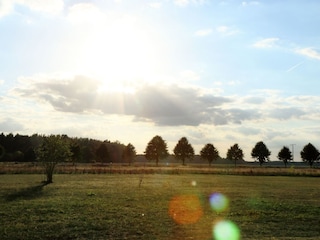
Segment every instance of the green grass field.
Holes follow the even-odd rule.
[[[215,239],[213,232],[221,221],[226,220],[233,222],[240,231],[241,239],[320,239],[320,179],[311,177],[244,176],[200,174],[148,174],[143,176],[138,174],[70,174],[54,175],[54,184],[42,185],[43,175],[30,174],[26,175],[20,174],[14,175],[6,174],[0,176],[0,239]],[[223,194],[230,203],[224,210],[219,211],[213,209],[209,200],[211,195],[216,192]]]

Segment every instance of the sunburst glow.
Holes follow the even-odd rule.
[[[91,29],[87,30],[91,33],[79,47],[80,59],[75,59],[75,62],[78,62],[78,71],[98,77],[103,83],[102,89],[107,89],[116,85],[118,91],[123,84],[134,83],[145,81],[151,82],[158,73],[158,69],[161,68],[161,45],[146,24],[142,23],[139,19],[128,16],[118,16],[105,19]],[[129,90],[126,86],[124,90]]]

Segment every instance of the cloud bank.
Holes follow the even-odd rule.
[[[278,99],[277,97],[269,98],[269,95],[274,93],[266,93],[263,97],[259,96],[262,92],[257,92],[255,96],[240,98],[216,95],[208,89],[192,86],[186,86],[175,84],[153,83],[155,84],[142,83],[131,91],[127,91],[123,88],[108,88],[101,90],[101,82],[91,78],[83,76],[75,76],[71,78],[61,79],[55,78],[41,79],[25,78],[20,80],[21,86],[17,87],[12,90],[12,94],[18,97],[32,99],[39,103],[50,104],[56,111],[65,112],[87,114],[96,113],[110,115],[114,114],[119,115],[125,115],[133,117],[134,121],[147,122],[152,122],[157,125],[164,126],[177,126],[181,125],[196,126],[203,124],[215,125],[240,124],[244,121],[256,121],[267,118],[281,120],[285,120],[295,118],[307,117],[308,109],[304,106],[305,98]],[[312,102],[317,101],[312,98]]]

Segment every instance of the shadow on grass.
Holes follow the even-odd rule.
[[[40,197],[43,195],[43,187],[47,185],[49,183],[44,182],[38,185],[22,189],[12,193],[8,194],[5,199],[7,200],[5,201],[14,201],[20,199],[28,200]]]

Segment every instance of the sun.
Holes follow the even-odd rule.
[[[90,29],[90,36],[86,37],[86,41],[81,47],[82,57],[79,71],[85,72],[91,75],[98,77],[103,83],[103,88],[111,88],[115,86],[119,89],[122,83],[132,83],[140,81],[153,81],[155,75],[158,74],[159,67],[161,66],[162,52],[160,46],[161,45],[148,27],[136,18],[128,16],[114,19],[111,21],[95,25],[94,29]]]

